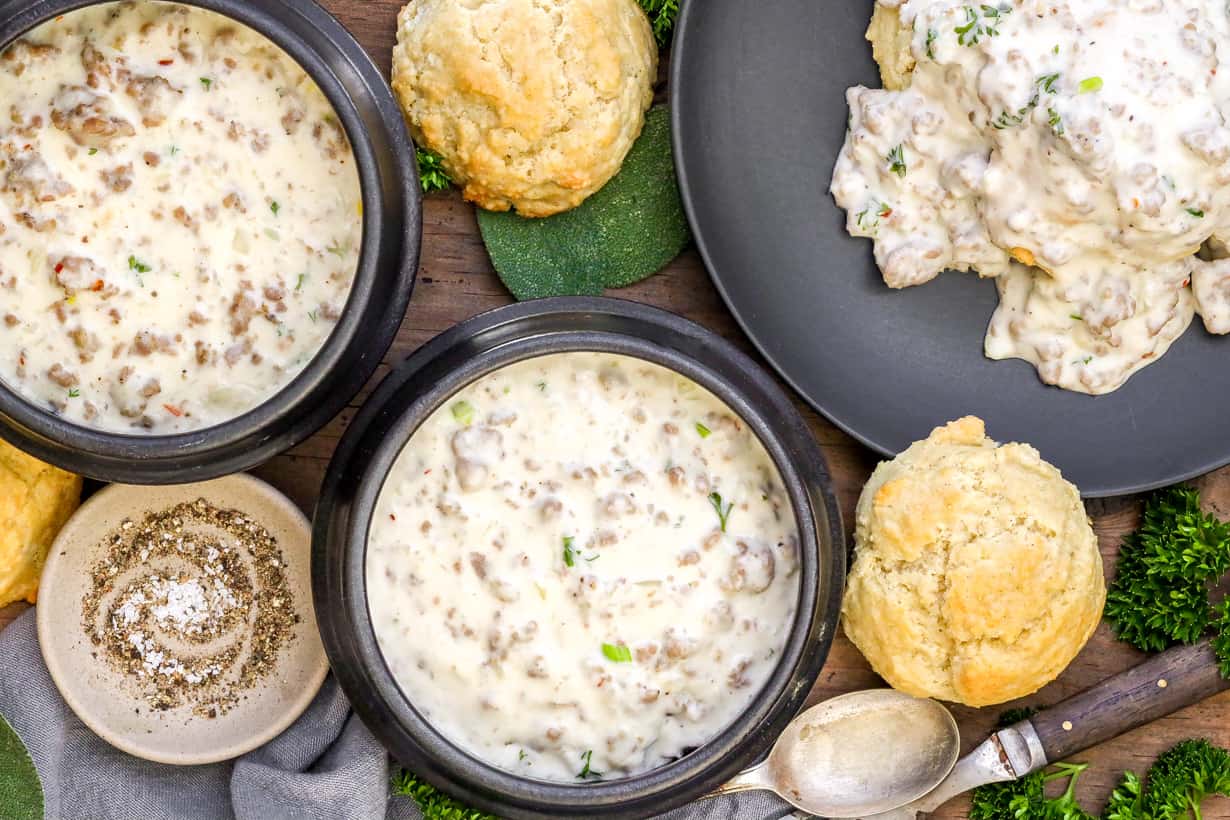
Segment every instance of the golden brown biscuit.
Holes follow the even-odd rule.
[[[0,440],[0,606],[24,599],[31,603],[36,601],[39,578],[49,547],[62,526],[79,505],[81,489],[81,478],[41,462]]]
[[[912,49],[913,32],[901,23],[899,7],[876,3],[865,38],[871,42],[874,58],[879,66],[883,88],[891,90],[902,90],[910,85],[912,72],[916,64]]]
[[[467,198],[490,211],[514,208],[523,216],[546,216],[574,207],[605,184],[617,171],[642,128],[656,74],[657,50],[647,17],[634,0],[487,0],[478,3],[453,0],[412,0],[399,14],[398,39],[393,58],[393,84],[415,141],[441,155],[445,168]]]
[[[1082,648],[1098,624],[1105,599],[1105,585],[1097,542],[1076,488],[1030,446],[1022,444],[997,445],[986,437],[982,420],[969,416],[938,429],[891,461],[879,465],[861,494],[856,516],[856,556],[842,608],[846,632],[888,684],[907,693],[977,706],[999,703],[1030,694],[1058,676]]]

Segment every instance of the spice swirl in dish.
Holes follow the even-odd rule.
[[[166,434],[216,426],[256,407],[290,382],[322,347],[347,301],[362,239],[360,185],[349,143],[328,101],[299,65],[263,36],[214,12],[171,3],[125,2],[86,7],[39,26],[0,54],[0,340],[0,379],[31,402],[77,424],[115,432]]]
[[[626,356],[575,351],[541,356],[501,368],[475,381],[439,408],[413,433],[385,480],[370,527],[366,562],[367,602],[381,653],[409,701],[450,741],[486,762],[528,777],[570,783],[624,777],[654,769],[711,739],[740,714],[772,673],[790,630],[799,595],[798,528],[780,476],[760,441],[732,410],[701,386],[661,366]]]
[[[121,672],[153,711],[189,706],[198,715],[212,718],[233,708],[242,696],[274,670],[281,648],[290,640],[299,618],[286,576],[286,561],[275,538],[261,525],[240,511],[219,509],[201,499],[149,514],[141,521],[126,520],[104,539],[105,551],[92,570],[93,583],[82,602],[82,626],[103,657]]]

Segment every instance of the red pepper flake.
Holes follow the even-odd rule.
[[[174,60],[169,58],[167,59],[163,59],[158,61],[159,65],[164,66],[168,66],[173,64]]]
[[[165,409],[172,415],[176,417],[182,417],[184,411],[180,408],[170,404],[163,404],[164,409]]]
[[[102,290],[104,286],[103,280],[99,279],[92,284],[91,290],[96,292]]]
[[[431,470],[433,469],[429,468],[425,470],[423,474],[426,475],[430,474],[433,471]]]
[[[396,521],[396,517],[394,514],[390,513],[389,516],[390,520],[395,521]]]
[[[64,268],[64,264],[61,262],[56,264],[54,269],[57,274],[62,272]]]

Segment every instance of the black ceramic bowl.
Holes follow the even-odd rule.
[[[824,459],[799,413],[775,383],[745,355],[721,338],[684,319],[650,307],[613,299],[567,298],[523,303],[486,313],[449,330],[415,353],[384,380],[350,425],[327,473],[313,528],[313,587],[318,624],[335,674],[359,715],[395,757],[421,776],[474,805],[507,817],[643,817],[663,812],[704,795],[762,756],[803,703],[825,660],[836,626],[846,566],[841,524]],[[381,655],[371,625],[365,587],[366,545],[372,511],[389,469],[418,425],[462,387],[503,366],[538,355],[568,351],[602,351],[633,356],[663,365],[699,383],[725,402],[755,430],[779,469],[799,525],[801,550],[800,595],[793,626],[777,669],[743,715],[718,736],[678,760],[643,775],[614,781],[565,784],[529,779],[494,768],[458,749],[423,719],[399,689]]]
[[[145,436],[110,433],[72,424],[31,403],[0,381],[0,436],[40,458],[77,473],[107,481],[154,484],[195,482],[251,468],[306,438],[346,406],[372,374],[392,342],[409,301],[417,267],[421,229],[420,195],[412,142],[389,86],[362,48],[338,21],[311,0],[178,0],[183,3],[212,10],[247,25],[277,44],[302,66],[329,99],[350,140],[359,173],[364,204],[362,249],[350,297],[332,335],[299,376],[257,408],[226,423],[186,434]],[[0,50],[42,22],[93,3],[89,0],[0,0]]]

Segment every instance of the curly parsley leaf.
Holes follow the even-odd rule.
[[[1201,818],[1201,805],[1208,796],[1218,794],[1230,796],[1230,753],[1201,739],[1190,739],[1179,743],[1160,756],[1150,768],[1143,782],[1135,773],[1127,772],[1123,782],[1112,794],[1104,813],[1106,820],[1180,820],[1184,818]]]
[[[1214,630],[1214,636],[1212,640],[1212,646],[1219,663],[1219,668],[1223,677],[1230,679],[1230,596],[1226,596],[1221,603],[1214,608],[1212,625]]]
[[[1094,820],[1094,816],[1083,809],[1075,800],[1075,788],[1080,774],[1088,768],[1088,764],[1059,763],[1046,770],[1035,772],[1017,780],[981,786],[973,792],[970,820],[1089,820]],[[1061,795],[1049,799],[1045,794],[1046,786],[1050,781],[1067,778],[1067,788]]]
[[[1141,527],[1123,539],[1116,576],[1108,591],[1105,613],[1117,637],[1145,651],[1161,651],[1177,643],[1195,643],[1210,629],[1209,584],[1230,569],[1230,526],[1200,511],[1198,491],[1189,487],[1174,487],[1157,492],[1146,501]]]
[[[665,46],[670,40],[680,8],[680,0],[638,0],[639,4],[648,15],[655,38],[659,46]]]
[[[456,800],[443,793],[406,770],[402,769],[391,777],[391,786],[393,794],[411,798],[418,806],[425,820],[499,820],[494,816],[477,810],[469,809]]]
[[[443,166],[443,158],[435,152],[416,146],[416,157],[421,188],[424,193],[441,190],[448,190],[452,185],[452,180]]]

